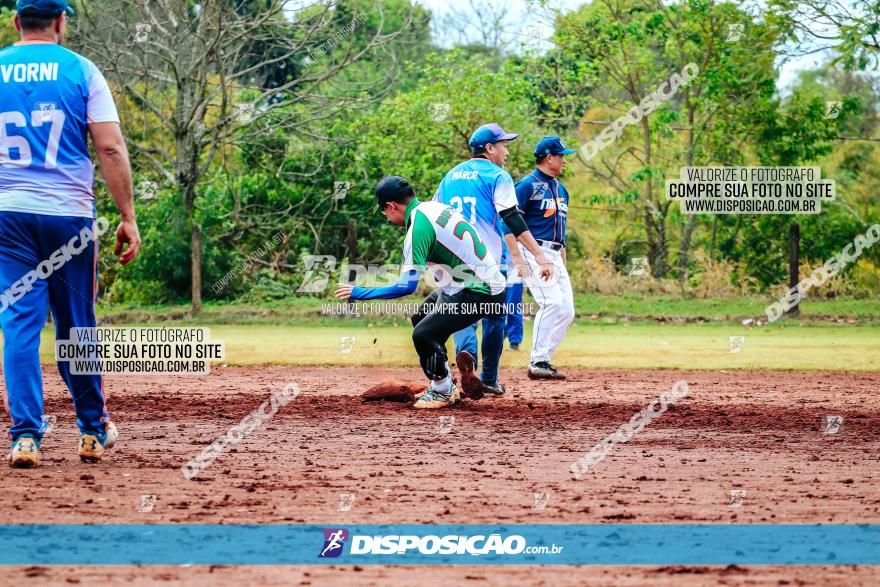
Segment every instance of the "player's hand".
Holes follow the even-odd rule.
[[[133,220],[129,221],[122,221],[119,226],[116,232],[116,242],[114,250],[115,254],[120,257],[120,263],[123,265],[127,264],[135,259],[138,253],[141,244],[141,240],[136,221]],[[127,249],[123,253],[123,247],[124,243],[128,245]]]
[[[518,276],[523,279],[527,279],[532,276],[531,269],[528,263],[522,255],[518,255],[513,258],[513,262],[517,272]]]
[[[339,299],[349,299],[353,290],[354,286],[350,284],[346,284],[340,283],[334,295]]]
[[[539,267],[539,275],[541,279],[548,280],[552,277],[554,269],[553,263],[542,253],[536,256],[536,261]]]

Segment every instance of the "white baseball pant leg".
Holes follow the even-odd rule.
[[[539,305],[534,324],[531,358],[532,363],[545,361],[550,362],[553,354],[563,339],[566,332],[575,317],[573,292],[568,272],[563,261],[561,252],[542,247],[544,254],[553,263],[556,273],[549,283],[538,278],[540,269],[533,255],[520,244],[521,252],[531,268],[532,276],[525,281],[531,294]]]

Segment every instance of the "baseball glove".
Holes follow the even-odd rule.
[[[411,403],[415,401],[415,394],[425,391],[427,386],[423,383],[401,382],[397,381],[387,380],[376,385],[367,390],[361,395],[364,402],[375,401],[389,401],[405,403]]]

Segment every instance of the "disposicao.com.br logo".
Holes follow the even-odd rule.
[[[411,551],[423,555],[469,555],[474,556],[491,555],[560,554],[564,547],[555,545],[528,546],[525,538],[520,535],[511,535],[504,537],[500,534],[478,535],[428,535],[424,536],[412,535],[352,535],[349,552],[353,555],[406,555]],[[324,546],[319,557],[337,557],[343,552],[343,546],[350,534],[345,528],[323,529],[324,539]]]
[[[349,536],[348,529],[338,528],[323,529],[323,534],[324,540],[322,549],[319,554],[319,558],[333,558],[338,557],[342,554],[345,542]]]

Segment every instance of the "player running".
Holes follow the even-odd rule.
[[[403,255],[403,274],[396,284],[381,288],[363,288],[341,283],[334,295],[341,299],[368,300],[398,298],[415,292],[422,271],[429,268],[440,286],[428,296],[412,318],[414,346],[419,356],[421,366],[430,383],[429,388],[417,400],[413,407],[421,409],[435,409],[451,405],[460,399],[460,393],[451,379],[445,345],[451,335],[488,315],[494,318],[503,314],[505,280],[492,253],[473,227],[459,212],[440,202],[420,202],[408,181],[398,176],[382,178],[375,189],[378,207],[392,223],[406,228]],[[464,396],[473,399],[482,398],[481,389],[471,390],[463,386]]]
[[[90,158],[87,136],[91,135],[107,185],[123,219],[116,233],[116,251],[123,265],[135,259],[140,243],[133,204],[131,170],[116,108],[104,77],[92,62],[60,46],[65,34],[67,13],[73,13],[65,0],[18,0],[15,25],[21,34],[21,41],[0,51],[0,288],[7,302],[0,316],[3,335],[3,365],[8,409],[12,419],[10,464],[15,467],[31,467],[39,464],[42,434],[43,396],[39,351],[41,331],[50,308],[56,327],[56,338],[68,339],[71,327],[96,327],[94,305],[97,293],[97,250],[95,227],[94,167]],[[118,436],[105,405],[102,378],[98,375],[72,375],[69,362],[58,362],[58,369],[72,396],[81,436],[78,452],[82,460],[99,461]]]
[[[513,179],[503,168],[508,156],[507,142],[515,139],[520,135],[505,132],[496,122],[480,126],[469,139],[472,158],[458,165],[446,174],[434,195],[434,199],[456,208],[473,225],[495,259],[504,264],[504,231],[501,225],[506,224],[513,236],[507,244],[515,247],[517,239],[532,254],[540,268],[541,277],[550,278],[552,271],[552,264],[530,233],[517,206],[517,202]],[[497,382],[498,370],[504,339],[505,317],[501,315],[483,318],[483,340],[482,344],[483,366],[480,379],[471,375],[476,364],[476,323],[454,334],[458,366],[462,373],[462,387],[467,391],[482,388],[482,392],[499,395],[504,393],[504,387]]]
[[[539,305],[534,324],[531,359],[528,374],[531,379],[566,379],[564,375],[551,366],[552,356],[575,317],[572,287],[566,267],[566,227],[569,196],[566,188],[558,179],[565,166],[565,155],[575,153],[574,149],[566,149],[559,137],[549,136],[539,141],[535,149],[536,169],[516,184],[516,197],[528,228],[555,267],[554,274],[557,278],[553,284],[536,283],[534,279],[526,280],[529,290]],[[523,247],[511,249],[511,255],[517,267],[526,261],[535,270],[541,261]]]

